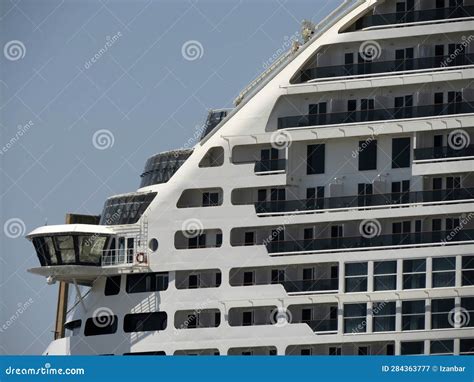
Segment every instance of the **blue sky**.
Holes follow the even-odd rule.
[[[234,98],[266,65],[279,49],[300,30],[300,22],[305,18],[317,23],[341,2],[325,0],[224,1],[96,0],[2,0],[0,4],[0,41],[3,53],[0,57],[0,220],[2,224],[0,250],[0,354],[37,354],[43,351],[52,338],[57,290],[57,286],[48,286],[43,278],[26,273],[26,269],[39,265],[32,247],[23,235],[42,224],[62,224],[66,212],[99,214],[105,199],[111,195],[135,190],[139,184],[139,177],[147,157],[159,152],[188,145],[203,122],[209,108],[231,107]]]

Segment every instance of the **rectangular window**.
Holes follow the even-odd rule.
[[[417,259],[413,260],[403,260],[403,289],[420,289],[426,287],[426,259]]]
[[[372,307],[373,317],[373,331],[378,332],[395,331],[396,304],[395,302],[387,302],[383,302],[373,303],[373,309]]]
[[[120,291],[121,280],[121,276],[111,276],[106,278],[105,290],[104,292],[105,296],[117,295]]]
[[[374,291],[391,290],[396,290],[396,283],[397,265],[397,261],[383,261],[379,262],[374,262]]]
[[[163,272],[161,273],[151,273],[131,274],[127,275],[126,292],[129,293],[154,292],[159,291],[165,291],[168,287],[168,272]]]
[[[410,167],[411,144],[411,140],[408,136],[407,138],[396,138],[392,139],[392,169],[401,168],[406,168]]]
[[[418,341],[414,342],[401,342],[401,355],[415,355],[424,354],[424,341]]]
[[[242,312],[242,325],[245,326],[252,326],[253,324],[253,313],[252,311]]]
[[[358,151],[359,153],[359,164],[358,169],[360,171],[377,170],[377,140],[373,140],[369,141],[367,140],[365,141],[359,141],[359,147]]]
[[[167,325],[167,314],[164,312],[152,312],[150,313],[146,313],[126,314],[124,318],[124,332],[128,333],[135,332],[156,331],[161,330],[165,330]]]
[[[323,174],[325,171],[325,144],[318,144],[314,145],[307,145],[307,174]]]
[[[345,292],[354,292],[367,291],[367,274],[368,270],[367,263],[346,263],[345,266]]]
[[[275,269],[274,268],[271,272],[271,283],[273,284],[277,284],[285,281],[285,270]]]
[[[246,271],[248,272],[244,272],[243,277],[243,285],[246,286],[250,285],[254,285],[254,272]]]
[[[204,192],[202,196],[202,206],[205,207],[214,206],[218,206],[219,204],[219,193],[215,192]]]
[[[474,354],[474,338],[468,338],[464,339],[460,339],[460,355],[470,355]]]
[[[300,354],[300,355],[305,356],[310,356],[311,354],[311,349],[309,348],[303,348],[305,349],[301,349]]]
[[[367,306],[364,302],[364,304],[344,304],[344,333],[357,333],[366,332],[366,328],[367,320],[366,322],[367,310]]]
[[[431,302],[431,328],[433,329],[450,328],[454,327],[451,325],[452,317],[454,310],[455,303],[454,299],[433,299]]]
[[[341,347],[329,347],[328,352],[330,356],[338,356],[342,354],[342,350]]]
[[[118,320],[116,315],[102,315],[98,317],[88,318],[86,322],[84,333],[85,336],[91,336],[112,334],[116,332],[117,328]]]
[[[462,327],[474,327],[474,297],[465,297],[461,298],[461,309],[459,315],[459,326]]]
[[[416,300],[412,301],[402,301],[402,330],[423,330],[425,327],[425,300]]]
[[[312,268],[307,268],[303,269],[303,280],[314,280],[314,269]]]
[[[360,346],[359,345],[357,354],[361,356],[370,355],[370,348],[367,346]]]
[[[430,354],[433,355],[439,355],[441,354],[446,355],[450,354],[452,355],[454,351],[454,341],[452,340],[438,340],[436,341],[431,341],[430,344]]]
[[[462,259],[462,286],[469,286],[474,285],[474,256],[463,256]]]
[[[245,232],[244,235],[244,245],[247,246],[255,245],[255,232],[251,232],[253,231],[249,232]]]
[[[447,258],[433,258],[432,271],[432,284],[433,288],[448,287],[455,286],[455,269],[456,257],[449,257]]]
[[[196,274],[192,274],[194,275],[189,275],[188,280],[188,289],[195,289],[199,288],[200,282],[200,276]]]

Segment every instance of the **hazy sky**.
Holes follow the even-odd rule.
[[[120,0],[0,0],[0,196],[0,354],[37,354],[43,351],[52,338],[57,290],[57,285],[48,286],[44,278],[30,274],[26,270],[39,264],[31,244],[23,236],[42,224],[62,224],[66,212],[99,214],[105,199],[111,195],[136,190],[146,158],[158,152],[192,145],[195,133],[203,122],[209,108],[230,107],[238,94],[299,31],[301,19],[319,21],[341,2],[333,0],[201,1]]]

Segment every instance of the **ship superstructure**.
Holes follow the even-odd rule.
[[[67,336],[52,342],[46,354],[356,355],[474,354],[474,0],[369,1],[346,1],[319,25],[304,27],[304,44],[296,45],[240,94],[233,110],[211,110],[200,141],[195,147],[157,154],[147,161],[138,191],[107,199],[98,224],[70,224],[40,227],[28,235],[36,249],[41,266],[30,271],[58,281],[91,288],[72,307],[65,325]]]

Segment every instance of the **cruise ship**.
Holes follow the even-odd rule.
[[[133,355],[463,355],[474,353],[474,0],[346,0],[317,25],[304,21],[299,40],[238,94],[233,109],[210,110],[199,142],[193,147],[159,153],[147,159],[137,191],[108,197],[100,216],[67,215],[66,224],[41,226],[27,235],[38,255],[39,266],[29,270],[59,287],[56,335],[44,354]],[[67,302],[68,293],[76,291],[77,297]]]

